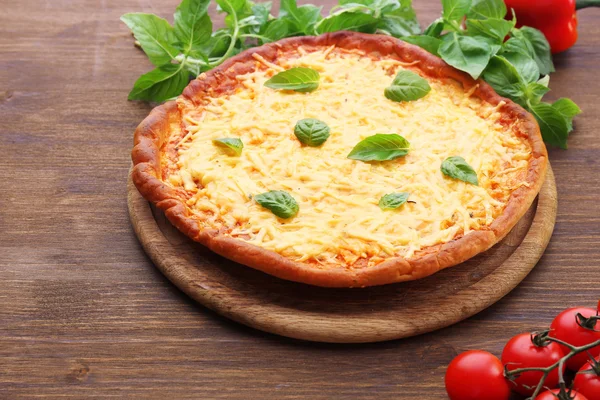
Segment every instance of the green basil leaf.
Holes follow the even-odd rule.
[[[502,47],[502,54],[507,53],[519,53],[534,59],[534,52],[532,47],[526,39],[522,38],[512,37],[505,41]]]
[[[377,25],[377,29],[390,35],[398,38],[404,36],[417,35],[421,33],[421,29],[417,19],[416,14],[412,6],[412,0],[400,0],[400,3],[396,0],[376,0],[373,4],[375,8],[375,12],[374,16],[381,15],[380,21]]]
[[[303,119],[297,122],[294,129],[294,133],[300,142],[311,147],[317,147],[324,143],[330,137],[330,127],[325,123],[317,119],[307,118],[308,119]]]
[[[281,0],[280,3],[280,11],[279,16],[281,17],[290,16],[294,19],[298,19],[294,17],[294,15],[298,8],[296,0]]]
[[[273,89],[284,90],[291,90],[299,92],[311,92],[317,89],[319,85],[320,75],[316,70],[304,67],[296,67],[281,72],[275,75],[265,82],[265,86]]]
[[[283,38],[288,37],[292,31],[293,27],[291,21],[285,18],[278,18],[267,22],[265,30],[260,34],[267,38],[271,41],[276,41]]]
[[[468,13],[468,17],[474,19],[479,19],[494,18],[503,19],[507,13],[507,9],[505,4],[503,0],[473,0],[470,9]]]
[[[405,155],[408,153],[410,144],[405,138],[397,134],[376,134],[366,138],[357,144],[348,155],[347,158],[355,160],[366,161],[383,161],[392,160]]]
[[[174,16],[174,32],[181,43],[181,49],[184,54],[189,54],[192,48],[202,46],[206,41],[210,39],[212,32],[212,22],[210,18],[207,14],[207,10],[210,0],[183,0],[176,9]]]
[[[432,54],[439,56],[438,50],[440,45],[443,42],[439,39],[431,36],[422,35],[417,36],[413,36],[403,37],[401,40],[418,46],[422,48]]]
[[[143,75],[136,81],[133,88],[128,97],[129,100],[142,100],[160,102],[165,101],[173,97],[180,95],[189,82],[189,72],[185,69],[183,64],[166,64]]]
[[[252,15],[252,2],[247,0],[216,0],[217,6],[217,11],[224,12],[228,15],[225,18],[225,23],[227,27],[233,30],[237,24],[238,29],[239,27],[239,22],[245,18]],[[238,21],[236,25],[236,20]]]
[[[297,8],[298,25],[301,31],[307,35],[313,35],[316,33],[315,26],[319,21],[323,19],[321,14],[322,6],[318,6],[307,4]]]
[[[423,34],[427,36],[431,36],[439,39],[441,34],[444,29],[444,22],[443,18],[439,18],[434,21],[427,27],[423,33]]]
[[[473,37],[461,36],[454,32],[443,36],[441,44],[438,51],[441,57],[449,64],[456,68],[466,72],[471,75],[476,80],[486,67],[494,51],[485,40]]]
[[[352,12],[359,11],[366,12],[372,14],[374,13],[376,9],[373,5],[373,0],[367,1],[361,1],[363,0],[355,1],[348,1],[340,0],[338,5],[333,7],[330,11],[330,15],[339,12]]]
[[[457,156],[452,156],[444,160],[441,165],[441,170],[444,175],[478,186],[478,179],[477,174],[474,170],[466,161],[463,157]]]
[[[535,61],[531,58],[520,53],[507,52],[502,55],[504,58],[514,66],[523,79],[524,82],[527,83],[537,82],[539,78],[540,74],[538,66]]]
[[[371,33],[375,31],[376,18],[368,14],[357,12],[342,12],[344,13],[335,14],[325,18],[316,25],[316,29],[317,33],[333,32],[342,30],[355,31],[366,33]]]
[[[526,43],[517,44],[521,47],[525,46],[531,54],[537,64],[541,74],[546,75],[555,71],[549,44],[542,32],[534,28],[528,27],[522,27],[521,29],[512,29],[512,35],[519,40]],[[510,46],[514,45],[514,42],[509,45]]]
[[[462,19],[466,15],[469,10],[471,6],[471,0],[442,0],[443,11],[442,14],[445,19],[451,21],[458,21]]]
[[[271,191],[253,196],[257,203],[263,207],[269,210],[278,217],[284,219],[288,219],[298,214],[299,207],[295,199],[291,195],[284,191],[276,190],[278,191]]]
[[[572,131],[573,127],[572,122],[574,117],[583,111],[571,100],[567,98],[561,98],[554,102],[551,106],[562,115],[566,119],[568,127],[568,132]]]
[[[322,7],[311,5],[304,5],[300,7],[297,6],[296,0],[281,0],[280,7],[280,16],[284,17],[288,16],[296,25],[299,31],[310,36],[315,33],[315,26],[320,19],[321,21],[321,13]]]
[[[372,6],[375,1],[376,0],[339,0],[339,5],[343,6],[352,5],[358,5],[366,7],[368,7]]]
[[[495,91],[502,96],[507,97],[525,107],[527,102],[526,90],[526,86],[516,68],[505,58],[501,56],[495,56],[490,61],[483,74],[483,79],[494,88]]]
[[[536,82],[532,82],[527,84],[526,93],[529,100],[531,104],[538,104],[546,93],[550,91],[548,87]]]
[[[504,43],[504,39],[515,25],[514,22],[495,18],[488,18],[483,20],[475,19],[469,19],[465,22],[470,36],[484,36],[493,39],[496,43],[500,44]]]
[[[246,18],[251,18],[252,26],[252,31],[255,33],[262,31],[267,24],[272,6],[272,2],[268,2],[260,3],[256,4],[251,7],[253,15]]]
[[[138,13],[130,13],[122,16],[121,20],[130,28],[134,35],[151,62],[156,66],[161,66],[170,63],[178,54],[178,50],[173,45],[178,41],[172,28],[166,20],[152,14]]]
[[[537,83],[544,86],[548,87],[549,85],[550,77],[551,76],[547,75],[538,80]]]
[[[534,115],[538,122],[544,141],[549,144],[565,149],[567,148],[567,141],[569,129],[567,119],[557,110],[551,105],[547,103],[539,103],[530,107],[529,111]]]
[[[246,16],[251,15],[252,11],[251,9],[252,5],[251,1],[245,0],[216,0],[217,6],[217,11],[224,12],[228,14],[232,14],[235,13],[238,18],[238,21]]]
[[[401,8],[406,8],[405,5],[407,2],[410,8],[411,6],[412,0],[406,1],[401,2],[397,0],[374,0],[371,6],[374,10],[380,14],[392,13],[392,12],[396,11]]]
[[[394,37],[399,38],[410,35],[418,34],[419,26],[416,20],[408,20],[401,16],[391,15],[384,15],[379,21],[376,26],[377,30]]]
[[[410,194],[407,192],[400,192],[398,193],[392,193],[382,196],[379,202],[379,207],[383,210],[396,209],[405,203],[408,199]]]
[[[225,54],[229,46],[231,39],[229,31],[225,29],[215,31],[212,35],[211,38],[199,47],[194,47],[190,52],[190,56],[195,58],[199,58],[206,59],[209,57],[220,57]]]
[[[221,148],[231,155],[235,155],[240,156],[242,152],[243,147],[243,142],[238,138],[219,138],[212,141],[214,145]]]
[[[406,70],[402,70],[398,72],[391,85],[385,89],[384,93],[386,98],[396,102],[407,101],[413,101],[422,98],[430,92],[431,88],[427,80],[412,71]]]

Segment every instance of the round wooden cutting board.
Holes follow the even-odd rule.
[[[510,292],[534,267],[544,251],[551,237],[556,217],[557,195],[553,171],[549,168],[546,180],[537,199],[527,213],[505,239],[489,250],[464,263],[416,281],[358,289],[328,289],[282,280],[233,262],[217,255],[183,235],[166,220],[165,216],[142,198],[130,179],[128,185],[128,207],[134,229],[144,249],[163,274],[188,295],[203,305],[230,319],[261,330],[298,339],[326,342],[352,343],[381,341],[402,338],[436,330],[458,322],[486,308]]]

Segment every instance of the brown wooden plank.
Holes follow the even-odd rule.
[[[285,339],[240,326],[194,304],[159,273],[144,254],[129,224],[126,206],[126,183],[133,128],[150,111],[147,105],[125,101],[134,79],[152,67],[141,52],[134,48],[126,27],[117,19],[122,13],[134,11],[155,12],[169,19],[179,0],[4,0],[0,2],[0,174],[3,185],[0,195],[0,398],[69,397],[189,398],[384,399],[444,399],[443,376],[446,365],[457,352],[470,348],[483,348],[498,354],[510,335],[548,325],[553,316],[568,305],[591,304],[600,296],[598,277],[600,254],[600,134],[600,115],[595,111],[600,101],[600,9],[580,11],[580,39],[575,48],[556,57],[557,71],[552,77],[550,98],[572,97],[584,110],[569,141],[569,151],[550,151],[559,193],[558,218],[554,236],[540,264],[512,293],[484,312],[450,328],[405,340],[367,345],[320,345]],[[415,7],[423,24],[432,21],[441,10],[437,0],[415,0]]]

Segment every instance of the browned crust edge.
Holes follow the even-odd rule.
[[[252,55],[256,53],[268,61],[275,62],[279,52],[294,49],[300,46],[328,46],[335,45],[347,49],[358,49],[396,58],[407,63],[419,60],[418,69],[432,78],[451,78],[461,83],[466,90],[478,85],[473,94],[493,105],[505,102],[499,109],[513,121],[521,121],[518,127],[520,135],[528,140],[532,149],[532,157],[529,164],[526,181],[529,186],[522,186],[513,192],[504,211],[491,225],[488,230],[478,230],[449,242],[432,246],[419,252],[416,257],[408,259],[397,257],[389,259],[373,267],[357,269],[346,267],[319,269],[306,264],[293,261],[277,253],[234,238],[219,235],[218,231],[201,229],[197,220],[193,218],[181,195],[174,189],[161,180],[160,152],[170,133],[170,125],[180,119],[180,112],[175,101],[168,102],[154,109],[136,129],[134,138],[132,179],[142,196],[164,211],[170,222],[186,235],[224,257],[283,279],[326,287],[361,287],[386,284],[422,278],[443,269],[460,263],[488,249],[507,235],[528,209],[538,193],[544,180],[547,166],[547,152],[537,123],[532,115],[510,100],[500,96],[486,83],[481,80],[474,81],[469,75],[448,65],[442,60],[418,47],[388,36],[364,34],[353,32],[334,32],[315,37],[293,37],[248,50],[234,57],[190,83],[182,95],[183,100],[194,103],[206,93],[218,87],[219,92],[229,90],[237,85],[236,76],[250,71],[254,68],[255,60]]]

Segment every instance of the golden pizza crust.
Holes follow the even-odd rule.
[[[132,178],[140,193],[164,212],[169,220],[187,236],[229,259],[284,279],[325,287],[362,287],[418,279],[462,262],[490,248],[507,234],[528,209],[539,191],[544,180],[547,164],[547,153],[537,123],[532,115],[516,104],[496,94],[489,85],[449,66],[443,61],[418,47],[387,36],[345,32],[337,32],[314,37],[294,37],[248,50],[228,60],[220,66],[204,74],[189,84],[181,98],[183,102],[199,105],[206,96],[214,97],[234,91],[239,84],[236,76],[254,71],[256,63],[255,54],[274,64],[282,54],[295,51],[300,46],[308,50],[332,45],[349,50],[356,49],[384,58],[393,58],[405,63],[419,61],[417,66],[423,74],[431,78],[450,78],[460,83],[466,91],[474,88],[473,95],[498,108],[507,125],[517,121],[517,135],[531,146],[531,152],[525,184],[513,191],[502,214],[496,218],[486,230],[476,230],[454,240],[422,249],[409,258],[392,257],[373,267],[356,266],[325,266],[312,262],[296,262],[273,251],[228,236],[216,229],[204,229],[186,204],[189,194],[181,188],[175,188],[163,181],[169,167],[169,157],[164,153],[173,132],[180,132],[182,116],[176,102],[168,102],[154,109],[136,130],[132,155],[133,165]]]

